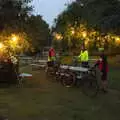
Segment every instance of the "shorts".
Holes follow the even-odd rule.
[[[82,67],[84,67],[88,68],[89,67],[88,62],[82,62],[81,65],[82,63]]]
[[[48,67],[53,67],[55,63],[54,61],[51,61],[47,62]]]
[[[103,81],[107,81],[107,73],[102,73],[101,80]]]

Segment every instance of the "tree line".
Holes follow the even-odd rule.
[[[33,1],[31,0],[0,0],[0,37],[4,38],[3,39],[11,34],[25,33],[27,37],[26,38],[27,42],[28,40],[31,45],[32,49],[33,50],[29,49],[32,51],[36,52],[39,51],[45,46],[49,45],[50,36],[50,32],[49,25],[43,20],[42,16],[38,15],[34,15],[32,14],[33,10],[33,6],[32,6],[29,4]],[[1,40],[0,42],[2,42]]]
[[[84,24],[87,29],[87,31],[94,30],[100,33],[100,36],[98,37],[104,36],[108,36],[108,34],[112,34],[112,35],[117,36],[118,36],[117,40],[119,39],[120,33],[120,1],[118,0],[77,0],[68,5],[66,9],[60,14],[58,16],[55,20],[55,24],[53,27],[53,32],[56,32],[62,34],[60,35],[66,36],[66,30],[71,27],[72,28],[73,26],[75,30],[76,29],[82,24]],[[115,41],[110,35],[111,44]],[[65,44],[66,46],[66,40],[62,41],[63,45]],[[96,42],[96,38],[94,38],[95,40]],[[95,42],[94,42],[95,44],[97,43]],[[96,47],[93,45],[92,45],[92,46]],[[113,47],[115,47],[114,44]],[[65,38],[67,37],[63,37]]]

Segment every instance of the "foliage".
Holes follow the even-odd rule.
[[[27,5],[29,4],[28,3],[32,0],[13,0],[15,1],[11,0],[1,0],[0,3],[0,16],[1,30],[3,29],[7,29],[5,28],[8,27],[12,28],[12,30],[17,31],[15,30],[19,31],[17,30],[21,31],[19,30],[22,29],[22,26],[25,21],[27,18],[28,14],[32,11],[32,7]]]
[[[0,0],[0,30],[1,30],[0,35],[0,40],[1,44],[3,44],[4,49],[3,53],[9,54],[13,54],[25,51],[27,50],[30,44],[28,40],[28,37],[24,30],[23,26],[24,26],[26,21],[29,14],[32,10],[32,7],[27,4],[33,0]],[[17,41],[12,41],[12,35],[14,35],[18,37],[19,39],[15,40]]]
[[[120,13],[120,2],[117,0],[89,0],[89,2],[86,2],[86,0],[82,0],[84,5],[83,11],[84,15],[83,13],[84,20],[87,20],[89,26],[90,24],[92,27],[96,27],[98,29],[102,31],[100,32],[110,32],[118,34],[117,33],[119,32],[120,20],[119,21],[120,16],[119,11]]]
[[[61,42],[70,41],[65,44],[71,48],[77,48],[77,46],[80,47],[81,42],[85,40],[87,45],[87,42],[88,44],[90,49],[96,49],[101,46],[104,46],[107,50],[111,48],[112,49],[119,49],[119,44],[115,42],[116,37],[113,38],[112,36],[116,36],[119,37],[120,29],[119,31],[120,25],[120,13],[119,15],[120,7],[120,2],[117,0],[77,0],[71,4],[68,5],[67,9],[60,14],[55,21],[55,26],[52,30],[62,34],[63,36],[63,38]],[[82,36],[81,35],[82,31],[86,31],[87,33],[87,37],[85,38]],[[70,33],[72,32],[71,28],[73,28],[75,32],[74,36]],[[83,25],[83,28],[80,28],[80,25]],[[96,35],[94,34],[95,32],[96,34]]]
[[[68,6],[66,10],[58,16],[55,22],[56,24],[56,28],[55,26],[56,31],[64,31],[66,25],[71,24],[73,25],[75,22],[76,20],[78,24],[85,21],[89,27],[97,28],[97,29],[102,31],[103,32],[107,32],[111,31],[115,33],[119,32],[120,20],[119,22],[120,14],[119,15],[120,7],[120,2],[117,0],[84,0],[79,1],[81,2],[76,1],[69,5]],[[82,6],[81,4],[82,1]]]
[[[109,34],[111,33],[105,34],[101,34],[100,32],[93,29],[87,28],[86,24],[81,24],[78,26],[79,25],[75,26],[77,25],[72,26],[68,26],[68,27],[64,33],[61,42],[66,41],[67,41],[66,46],[68,45],[68,46],[72,51],[76,49],[78,50],[82,44],[85,44],[86,47],[91,50],[98,50],[98,48],[102,48],[101,47],[108,51],[114,50],[118,51],[116,50],[120,49],[120,37],[114,34]],[[56,40],[57,42],[57,39]]]
[[[11,34],[15,34],[17,35],[22,34],[25,38],[24,40],[33,46],[34,50],[38,50],[42,47],[46,45],[48,45],[48,43],[50,35],[49,28],[45,21],[43,20],[41,16],[35,16],[31,14],[32,10],[32,6],[31,6],[27,3],[29,3],[33,0],[0,0],[0,29],[3,39],[6,39],[7,36],[11,36]]]
[[[40,15],[36,16],[33,15],[27,18],[29,19],[27,20],[25,30],[27,34],[31,40],[31,42],[36,51],[39,50],[45,46],[49,45],[50,33],[49,27],[47,23],[44,21]]]
[[[26,33],[10,34],[12,35],[5,34],[5,31],[1,33],[0,36],[0,43],[1,45],[0,54],[4,56],[8,56],[22,53],[26,51],[28,51],[28,50],[30,47],[31,46],[29,41],[28,40]]]

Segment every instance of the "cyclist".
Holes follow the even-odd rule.
[[[82,67],[88,67],[88,62],[89,58],[88,51],[85,47],[85,45],[82,45],[81,51],[79,56],[78,57],[78,58],[82,65]]]

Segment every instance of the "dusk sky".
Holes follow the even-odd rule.
[[[54,18],[56,18],[56,16],[62,12],[65,8],[66,7],[65,4],[67,3],[69,3],[74,0],[33,0],[32,6],[33,4],[34,8],[34,14],[38,14],[42,15],[44,20],[46,20],[46,22],[50,25],[54,24],[53,23]]]

